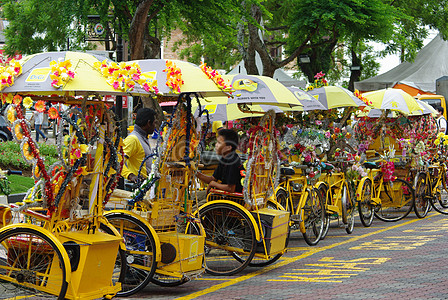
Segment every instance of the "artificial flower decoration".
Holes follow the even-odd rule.
[[[7,118],[10,124],[14,123],[15,120],[17,120],[17,112],[15,108],[11,105],[9,105],[7,111]]]
[[[58,89],[65,85],[68,81],[74,78],[75,74],[71,67],[72,67],[70,60],[67,60],[63,61],[52,61],[50,62],[51,72],[50,77],[52,81],[51,83],[52,87]]]
[[[35,106],[35,110],[38,112],[45,112],[45,110],[46,106],[44,101],[42,100],[40,100],[36,102]]]
[[[58,110],[54,107],[50,107],[50,109],[48,111],[48,115],[50,119],[54,119],[53,120],[58,118],[59,116]]]
[[[21,125],[20,122],[15,122],[13,129],[13,133],[15,138],[18,142],[22,141],[23,137],[24,137],[24,133]]]
[[[33,167],[33,177],[35,180],[39,180],[42,176],[42,173],[38,164],[36,163]]]
[[[157,81],[155,78],[155,72],[145,72],[147,73],[142,73],[140,77],[137,81],[146,92],[152,92],[156,94],[159,94],[159,90],[157,86]]]
[[[23,142],[22,142],[21,146],[22,154],[25,160],[30,163],[34,162],[34,157],[35,159],[32,149],[28,140],[27,140]],[[38,152],[37,148],[36,151]]]
[[[20,105],[22,101],[22,97],[19,95],[15,95],[13,98],[13,104],[18,105]]]
[[[328,86],[328,82],[327,81],[324,77],[326,74],[322,72],[318,72],[314,77],[315,79],[314,83],[310,84],[307,88],[308,92],[309,90],[313,90],[315,88],[319,88],[324,86]]]
[[[178,94],[181,92],[181,86],[185,83],[182,79],[182,74],[180,68],[177,67],[172,61],[168,60],[166,62],[166,67],[167,68],[162,71],[167,73],[167,77],[166,84],[172,91],[173,93]]]
[[[23,104],[25,108],[29,109],[33,104],[33,99],[32,101],[31,97],[25,97],[23,100]]]
[[[112,86],[116,90],[120,90],[126,92],[131,91],[135,88],[135,83],[140,80],[141,72],[140,66],[136,63],[122,62],[119,64],[112,62],[110,64],[105,60],[102,62],[95,62],[94,67],[105,77],[108,84]]]
[[[206,74],[208,78],[212,79],[212,80],[218,87],[219,88],[224,91],[230,92],[232,91],[232,87],[230,83],[231,82],[226,82],[217,71],[206,65],[206,63],[202,63],[200,66],[201,70]]]
[[[0,90],[1,90],[6,87],[11,86],[14,84],[14,78],[18,76],[22,73],[22,68],[20,64],[21,63],[19,63],[13,59],[9,62],[7,66],[0,66]]]
[[[353,94],[361,100],[368,105],[372,105],[372,101],[369,100],[360,93],[360,91],[356,89]]]

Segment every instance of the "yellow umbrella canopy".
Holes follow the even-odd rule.
[[[400,89],[384,89],[365,93],[361,94],[369,101],[369,105],[377,109],[386,109],[400,111],[405,114],[408,114],[419,111],[420,111],[421,113],[422,109],[417,102],[411,95]]]
[[[336,86],[323,86],[323,87],[312,89],[307,92],[312,95],[327,109],[339,108],[346,107],[355,107],[366,106],[366,104],[352,93],[352,92],[344,88]]]
[[[272,105],[282,107],[286,107],[303,106],[290,90],[282,84],[272,78],[264,76],[248,75],[239,74],[235,75],[224,75],[222,78],[230,80],[233,91],[233,97],[228,99],[227,104],[239,104],[244,103]]]
[[[73,96],[78,95],[83,95],[95,93],[103,95],[126,94],[125,92],[116,89],[108,83],[107,78],[94,66],[95,62],[111,61],[105,57],[95,54],[80,52],[62,51],[64,52],[48,52],[35,54],[24,57],[20,62],[22,69],[22,74],[17,77],[13,85],[2,90],[2,93],[13,93],[43,95]],[[142,93],[146,92],[141,88]]]

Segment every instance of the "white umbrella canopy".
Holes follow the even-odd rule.
[[[419,113],[416,111],[422,111],[422,109],[417,102],[411,95],[400,89],[389,88],[391,89],[385,89],[364,93],[361,95],[369,101],[369,105],[377,109],[387,109],[391,110],[400,111],[405,114],[410,114],[414,112]]]
[[[303,110],[305,111],[316,110],[326,110],[325,106],[320,103],[314,96],[303,90],[297,87],[291,86],[293,87],[288,87],[288,88],[300,102],[303,106]]]

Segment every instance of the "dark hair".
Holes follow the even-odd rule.
[[[437,105],[435,108],[436,110],[442,114],[444,114],[444,109],[441,105]]]
[[[135,124],[141,127],[145,126],[148,122],[148,121],[153,122],[154,122],[156,114],[156,113],[153,109],[149,108],[140,108],[137,112],[135,122]]]
[[[218,131],[218,135],[223,137],[226,144],[232,147],[232,151],[233,151],[237,148],[239,141],[238,133],[231,129],[222,129]]]

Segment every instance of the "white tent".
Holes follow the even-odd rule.
[[[362,91],[370,91],[393,87],[399,83],[424,92],[436,93],[436,79],[448,75],[448,41],[444,41],[438,34],[433,40],[420,50],[413,62],[405,62],[383,74],[361,81],[355,83],[355,89]]]

